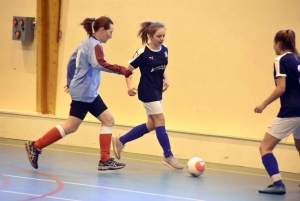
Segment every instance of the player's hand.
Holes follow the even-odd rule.
[[[164,92],[168,89],[169,85],[168,80],[167,79],[163,79],[163,87],[162,92]]]
[[[262,112],[266,107],[266,105],[262,103],[258,105],[257,105],[254,110],[255,113],[262,113]]]
[[[132,87],[128,87],[128,92],[127,92],[129,96],[135,96],[137,92],[136,91],[137,89],[135,87],[131,86]]]
[[[65,85],[64,87],[64,91],[67,93],[71,92],[69,90],[69,89],[68,85]]]

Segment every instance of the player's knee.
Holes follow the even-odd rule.
[[[165,124],[165,119],[163,115],[160,115],[156,117],[155,120],[155,124],[156,128],[158,126],[164,126]]]
[[[111,116],[107,118],[102,122],[103,127],[104,126],[109,127],[113,127],[115,122],[114,118],[115,117]]]
[[[259,151],[262,157],[267,151],[267,149],[261,144],[259,147]]]
[[[71,134],[77,131],[78,127],[79,126],[65,126],[64,129],[66,135]]]

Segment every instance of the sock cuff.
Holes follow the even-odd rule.
[[[58,130],[62,137],[62,138],[66,136],[66,134],[64,130],[61,125],[57,125],[56,127]]]
[[[146,123],[140,125],[143,130],[143,133],[149,133],[149,131],[147,127]]]
[[[165,126],[160,126],[155,128],[156,132],[166,132],[166,130]]]
[[[100,130],[100,134],[112,134],[113,127],[101,126]]]
[[[279,174],[275,174],[271,176],[271,177],[273,181],[274,182],[282,180],[282,178],[280,174],[278,173]]]
[[[273,153],[268,153],[262,156],[262,158],[263,160],[271,157],[274,157]]]

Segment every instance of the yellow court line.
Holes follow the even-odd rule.
[[[254,176],[265,177],[269,177],[265,175],[263,175],[250,173],[234,171],[226,170],[211,168],[207,168],[205,169],[217,171],[233,173],[238,174],[240,174]],[[65,150],[53,149],[49,148],[45,148],[46,150],[50,150],[64,152],[70,153],[83,154],[90,155],[94,155],[98,156],[99,154],[88,153],[82,152],[71,151]],[[161,162],[154,161],[148,160],[139,159],[123,157],[122,158],[131,160],[147,162],[155,163],[159,163],[160,164]],[[11,146],[24,147],[20,145],[9,144],[0,143],[2,145]],[[296,182],[300,182],[300,180],[290,179],[292,178],[287,178],[283,177],[284,180],[294,181]]]

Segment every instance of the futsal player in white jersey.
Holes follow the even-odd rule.
[[[103,16],[99,18],[87,18],[81,23],[88,34],[88,38],[84,40],[74,52],[71,57],[68,64],[67,83],[66,91],[70,93],[72,100],[69,117],[66,122],[53,128],[36,141],[28,141],[25,145],[30,163],[34,168],[38,169],[38,157],[42,149],[66,136],[67,135],[76,131],[89,111],[94,116],[102,123],[99,136],[100,152],[101,157],[98,166],[98,170],[112,170],[124,168],[125,164],[119,163],[110,157],[110,150],[112,131],[114,123],[114,118],[98,93],[98,89],[101,81],[101,71],[125,75],[127,77],[132,74],[132,70],[125,67],[114,64],[110,64],[105,61],[102,43],[106,43],[111,38],[114,27],[112,20],[108,16]]]
[[[183,167],[173,155],[165,125],[165,120],[162,107],[162,93],[168,89],[169,85],[165,70],[168,63],[168,48],[163,44],[166,30],[164,25],[159,22],[142,22],[138,35],[142,40],[142,42],[145,46],[137,51],[134,56],[129,62],[130,66],[133,70],[139,67],[141,74],[140,81],[138,87],[138,98],[142,101],[147,113],[147,123],[142,124],[135,127],[126,134],[121,137],[113,136],[112,140],[115,157],[119,159],[121,158],[121,151],[126,143],[141,137],[145,134],[155,129],[157,138],[164,152],[162,162],[171,168],[176,169],[183,169]],[[126,79],[128,90],[128,94],[133,97],[136,93],[131,81],[131,76]],[[148,43],[148,38],[151,41]]]
[[[295,34],[293,30],[282,30],[277,32],[274,39],[274,50],[278,56],[275,60],[274,65],[274,76],[276,87],[269,97],[260,104],[256,106],[254,110],[256,113],[260,113],[271,103],[280,97],[280,102],[281,106],[277,117],[273,120],[269,126],[259,149],[262,157],[262,161],[269,175],[273,181],[273,184],[264,189],[259,190],[260,193],[275,194],[286,194],[286,188],[282,181],[277,162],[272,152],[275,147],[280,141],[286,139],[292,132],[296,148],[300,155],[300,79],[300,62],[299,54],[296,48],[295,41]]]

